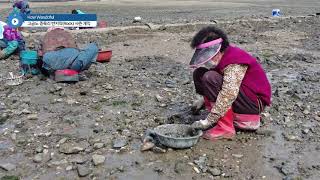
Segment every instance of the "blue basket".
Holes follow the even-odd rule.
[[[25,51],[21,51],[20,54],[21,63],[25,65],[33,65],[37,64],[38,56],[37,51],[27,50],[23,50]]]
[[[36,65],[37,65],[38,57],[37,51],[27,50],[25,50],[20,52],[20,58],[22,70],[22,72],[24,75],[29,74],[36,75],[40,72],[39,71]]]

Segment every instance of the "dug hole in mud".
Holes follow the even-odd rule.
[[[160,30],[130,29],[121,31],[95,32],[78,32],[74,34],[80,44],[95,41],[113,50],[113,56],[110,63],[93,65],[87,73],[89,80],[73,84],[58,84],[51,80],[34,77],[18,86],[0,86],[0,109],[1,113],[0,140],[0,177],[11,175],[26,179],[194,179],[320,179],[319,132],[320,115],[319,110],[320,93],[319,72],[319,16],[306,17],[281,18],[273,19],[248,19],[225,22],[219,22],[218,26],[224,29],[230,36],[231,41],[255,55],[266,70],[273,88],[273,106],[263,114],[263,121],[261,129],[254,133],[238,132],[235,141],[219,141],[212,143],[201,139],[196,146],[183,150],[173,150],[140,152],[141,140],[146,129],[169,123],[190,123],[206,115],[205,110],[198,116],[192,116],[188,111],[195,94],[191,74],[187,64],[192,54],[189,44],[193,34],[201,27],[197,26],[164,27]],[[1,75],[17,71],[18,57],[13,56],[9,60],[0,62]],[[39,36],[35,34],[27,38],[29,48],[34,48],[39,42]]]

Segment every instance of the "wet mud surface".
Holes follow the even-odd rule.
[[[173,150],[140,152],[140,146],[145,130],[167,123],[191,123],[206,116],[206,110],[196,117],[191,114],[190,107],[195,97],[191,73],[187,65],[192,54],[189,44],[192,36],[196,29],[170,28],[159,31],[138,31],[95,33],[77,33],[76,37],[80,44],[96,41],[104,48],[113,50],[114,55],[110,63],[93,65],[85,74],[90,79],[74,84],[61,84],[45,78],[35,77],[25,80],[22,85],[12,87],[0,85],[0,177],[12,175],[25,179],[319,179],[320,157],[319,132],[320,128],[319,37],[319,16],[313,17],[277,19],[251,19],[217,24],[230,34],[231,41],[255,55],[265,68],[273,87],[273,105],[264,112],[262,127],[256,132],[237,132],[237,136],[234,140],[213,142],[202,140],[194,147],[186,150]],[[0,62],[1,75],[5,76],[9,72],[18,72],[18,58],[14,56],[7,60]],[[35,35],[28,39],[28,45],[31,49],[36,46],[39,37]]]
[[[117,26],[140,25],[144,23],[164,24],[175,23],[182,23],[204,21],[218,21],[222,19],[227,19],[231,20],[238,19],[242,19],[246,17],[254,18],[259,17],[270,17],[273,9],[280,9],[282,14],[286,16],[298,16],[319,13],[320,2],[317,0],[304,0],[306,1],[296,0],[241,0],[234,1],[226,0],[218,1],[210,0],[202,1],[180,0],[128,0],[103,0],[100,2],[68,2],[46,3],[32,2],[31,6],[33,13],[71,13],[71,9],[80,9],[87,13],[96,13],[99,19],[107,21],[109,26]],[[0,14],[7,14],[9,5],[4,3],[2,3],[0,7]],[[142,23],[133,23],[134,17],[142,17]],[[7,8],[3,10],[2,8]]]

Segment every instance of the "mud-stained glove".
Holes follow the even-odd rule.
[[[218,118],[218,116],[212,113],[210,113],[205,120],[200,120],[195,122],[190,126],[194,129],[198,129],[203,130],[207,129],[211,127],[217,122]]]
[[[202,96],[198,96],[196,100],[194,101],[192,106],[191,109],[193,114],[199,114],[199,112],[204,105],[204,98]]]
[[[209,128],[210,126],[211,128],[211,124],[207,119],[205,120],[200,120],[195,122],[190,126],[194,129],[199,130],[204,130]]]

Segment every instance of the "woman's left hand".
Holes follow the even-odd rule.
[[[209,122],[206,118],[205,120],[201,120],[197,121],[192,124],[191,125],[192,128],[198,130],[203,130],[208,129],[211,125],[210,120]]]
[[[210,112],[205,120],[203,120],[197,121],[192,124],[192,128],[197,129],[199,129],[204,130],[209,128],[218,121],[219,118],[220,117],[215,114],[211,113]]]

